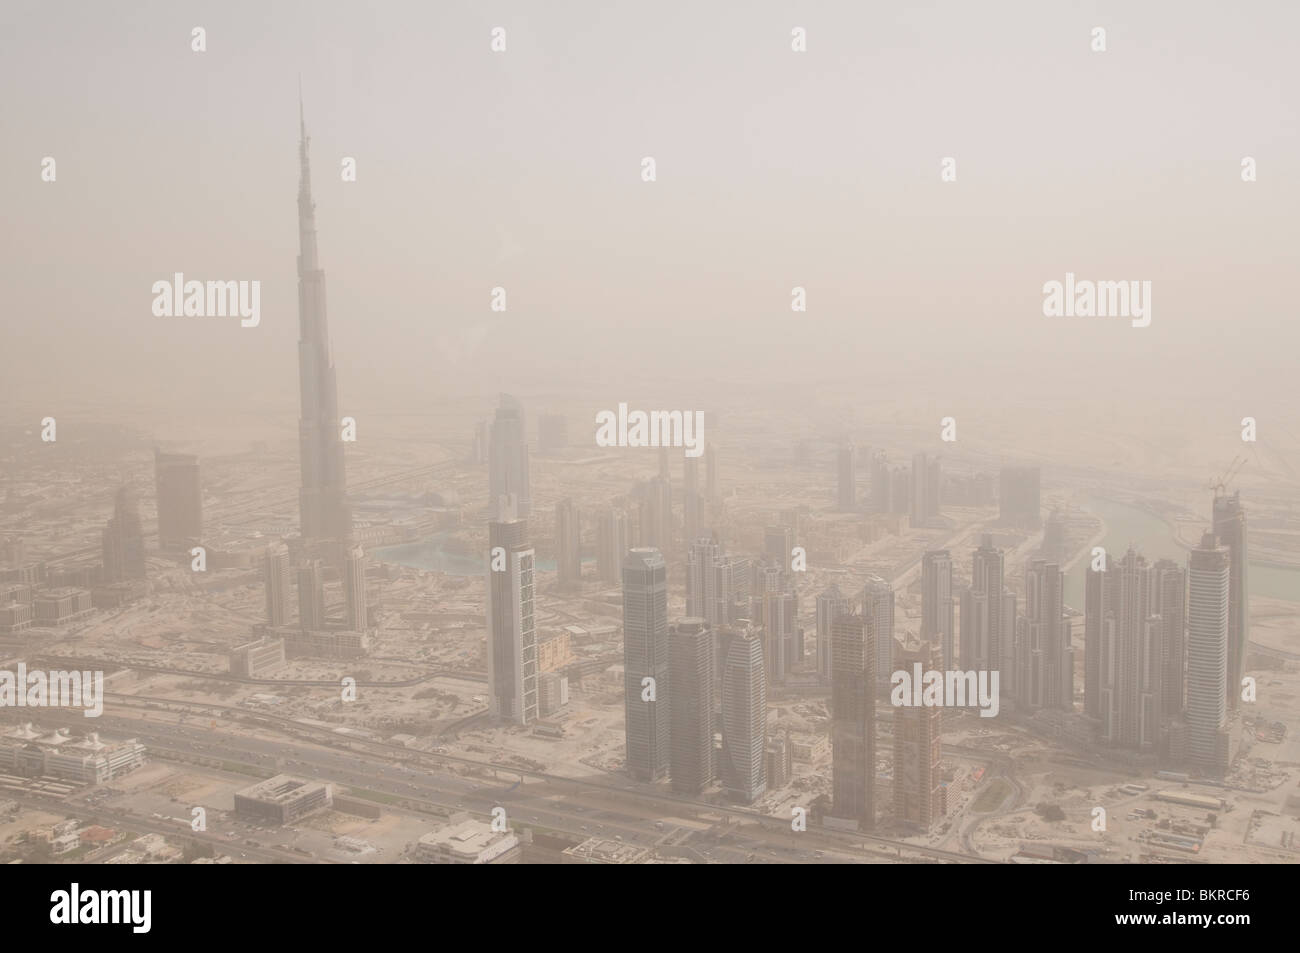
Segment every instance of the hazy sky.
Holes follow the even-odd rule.
[[[1297,268],[1300,263],[1300,3],[417,2],[7,2],[0,6],[0,244],[5,282],[0,395],[8,407],[83,404],[218,408],[296,417],[297,81],[301,72],[310,132],[320,248],[343,408],[413,406],[448,393],[569,386],[585,373],[625,401],[637,381],[861,378],[863,391],[971,396],[981,389],[1028,401],[1045,394],[1278,398],[1295,393]],[[262,325],[244,330],[234,318],[154,318],[150,285],[180,270],[189,278],[262,281]],[[1152,281],[1152,326],[1138,330],[1122,318],[1044,318],[1041,286],[1070,270],[1082,279]],[[791,286],[808,288],[808,313],[790,312]],[[508,313],[488,310],[492,286],[508,288]],[[341,157],[356,157],[358,181],[340,182]],[[58,182],[41,182],[41,157],[56,157]],[[640,181],[641,157],[657,159],[658,182]],[[943,156],[957,158],[957,182],[939,181]],[[1240,160],[1257,159],[1259,182],[1241,182]],[[492,27],[507,29],[507,52],[489,51]],[[1107,52],[1090,51],[1092,27],[1107,28]],[[192,27],[207,29],[207,52],[190,51]],[[794,26],[807,29],[807,53],[789,49]]]

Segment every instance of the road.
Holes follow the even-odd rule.
[[[257,770],[268,776],[283,771],[352,787],[444,812],[463,810],[486,817],[501,805],[516,822],[578,836],[601,836],[651,848],[671,835],[670,826],[701,831],[693,836],[707,859],[736,863],[756,859],[783,862],[811,859],[821,849],[830,861],[880,860],[885,853],[968,863],[997,862],[868,834],[814,828],[795,834],[788,819],[769,817],[749,809],[694,800],[640,787],[627,779],[572,779],[464,757],[419,751],[387,743],[337,735],[329,730],[222,706],[165,700],[168,705],[208,713],[218,709],[247,723],[240,731],[164,722],[160,713],[115,711],[98,719],[95,727],[105,733],[136,738],[160,758],[212,759]],[[73,724],[84,730],[86,721],[79,713],[46,710],[41,719]],[[248,734],[253,726],[277,725],[293,738],[265,738]],[[108,695],[118,705],[131,703],[132,696]],[[506,791],[521,778],[526,781],[507,795]]]

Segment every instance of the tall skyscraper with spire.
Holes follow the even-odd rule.
[[[300,506],[302,538],[311,541],[347,538],[352,529],[351,513],[346,498],[344,455],[340,431],[336,379],[328,337],[324,271],[319,265],[308,152],[310,139],[306,134],[300,95],[300,184],[298,198],[300,249],[298,260],[300,337],[299,352],[301,414],[299,431],[301,476]]]

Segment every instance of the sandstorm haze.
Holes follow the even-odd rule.
[[[1298,345],[1291,285],[1300,256],[1295,44],[1300,14],[1292,4],[1070,4],[807,6],[777,3],[661,4],[374,4],[12,3],[2,13],[0,77],[13,94],[0,114],[7,300],[5,401],[32,413],[79,406],[294,417],[297,79],[302,78],[334,352],[348,405],[395,411],[449,395],[563,388],[603,401],[603,384],[683,387],[717,381],[764,399],[797,402],[826,379],[848,382],[862,397],[1032,408],[1049,399],[1164,404],[1201,401],[1279,401],[1292,393],[1285,371]],[[1041,285],[1070,271],[1082,278],[1152,281],[1153,323],[1140,330],[1114,318],[1044,318]],[[253,330],[225,318],[154,318],[150,285],[179,271],[191,278],[262,281],[262,324]],[[808,29],[808,53],[789,55],[790,24]],[[1259,182],[1242,184],[1237,171],[1242,155],[1258,159]],[[509,52],[490,55],[489,29],[508,28]],[[1107,26],[1108,52],[1089,52],[1092,25]],[[808,313],[790,313],[792,286],[808,288]],[[489,290],[508,288],[509,312],[489,311]],[[957,182],[939,182],[941,157],[957,158]],[[658,182],[640,181],[641,157],[656,157]],[[58,182],[41,182],[39,160],[56,157]],[[192,26],[207,29],[208,52],[189,50]],[[342,156],[357,159],[357,182],[339,181]]]
[[[0,808],[0,862],[297,863],[1280,864],[1300,858],[1300,423],[1295,409],[1300,190],[1300,6],[1272,3],[414,2],[6,3],[0,14],[0,274]],[[70,685],[73,663],[102,694],[11,707],[6,681]],[[227,289],[252,312],[187,316],[181,281]]]

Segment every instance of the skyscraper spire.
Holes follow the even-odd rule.
[[[318,269],[314,213],[315,205],[312,199],[309,154],[310,137],[306,133],[304,113],[300,86],[299,94],[300,116],[300,184],[298,197],[300,240],[300,252],[298,265],[300,280],[306,273]]]
[[[344,457],[340,434],[335,369],[331,358],[326,313],[324,272],[319,266],[308,152],[310,139],[306,133],[300,90],[300,184],[298,196],[300,251],[298,258],[300,335],[299,352],[301,413],[300,424],[300,458],[302,482],[300,493],[301,535],[308,540],[344,539],[351,533],[351,513],[346,501]]]

